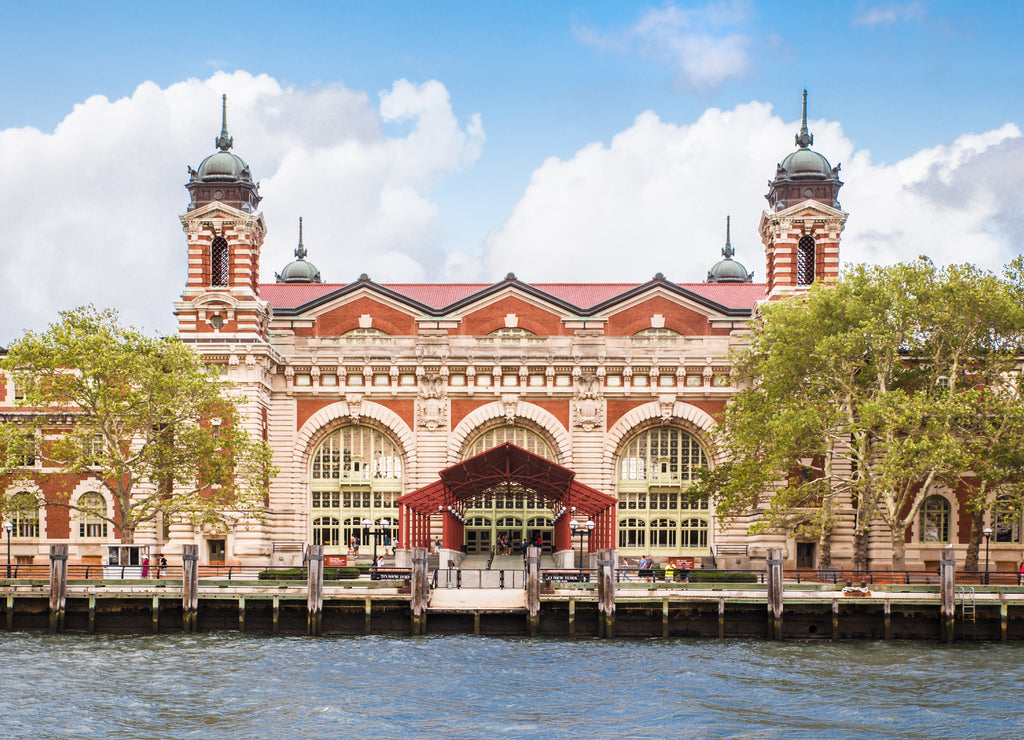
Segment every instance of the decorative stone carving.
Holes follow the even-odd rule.
[[[342,402],[341,417],[350,419],[353,424],[357,423],[363,414],[362,403],[362,394],[358,393],[347,393]]]
[[[502,396],[502,401],[506,423],[508,425],[514,425],[517,416],[518,396],[514,394],[507,394]]]
[[[446,386],[445,380],[440,375],[432,374],[424,374],[419,379],[419,395],[417,399],[417,414],[420,426],[432,431],[447,424],[447,409]]]
[[[576,377],[576,391],[573,403],[574,417],[574,423],[588,432],[601,425],[603,418],[603,406],[600,380],[595,373],[587,373]]]
[[[658,403],[662,424],[666,424],[671,420],[673,413],[676,400],[675,394],[664,394],[659,397]]]

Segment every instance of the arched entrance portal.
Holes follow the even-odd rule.
[[[572,553],[570,522],[573,517],[593,520],[596,526],[588,544],[590,551],[614,547],[616,498],[578,482],[573,471],[510,443],[504,443],[465,460],[440,472],[438,481],[398,498],[401,527],[398,540],[402,549],[429,545],[430,516],[443,516],[442,548],[448,551],[460,551],[472,541],[475,548],[482,547],[485,532],[490,550],[496,531],[541,539],[555,553]],[[535,516],[528,520],[508,515],[496,521],[479,516],[467,517],[467,511],[493,507],[499,495],[511,510],[544,508],[551,514]]]

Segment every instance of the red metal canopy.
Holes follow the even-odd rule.
[[[463,516],[467,508],[479,505],[489,496],[538,499],[551,508],[555,519],[555,549],[568,549],[570,545],[568,523],[572,513],[593,520],[596,525],[592,538],[591,548],[613,547],[616,498],[577,481],[573,471],[510,443],[504,443],[441,471],[437,481],[400,497],[397,502],[401,508],[400,544],[405,547],[426,542],[429,535],[429,516],[437,514],[444,515],[444,547],[458,550],[462,544]]]

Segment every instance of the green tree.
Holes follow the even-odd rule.
[[[798,532],[818,536],[822,565],[828,565],[831,534],[841,514],[838,503],[846,499],[854,505],[855,568],[867,568],[867,540],[872,527],[883,526],[890,538],[893,567],[903,567],[906,535],[926,498],[941,485],[953,486],[970,477],[987,433],[974,392],[995,386],[1017,363],[1024,333],[1020,301],[1014,298],[1014,282],[964,265],[940,269],[923,259],[913,263],[882,267],[854,266],[834,285],[816,285],[802,298],[765,304],[753,325],[748,348],[736,359],[738,371],[750,381],[727,408],[717,443],[729,460],[694,489],[694,495],[715,494],[719,516],[726,518],[759,513],[753,529]],[[1024,441],[1006,434],[1007,448]]]
[[[116,312],[87,307],[66,311],[43,333],[28,332],[10,346],[0,366],[12,375],[19,391],[18,412],[0,424],[0,475],[59,479],[69,474],[92,476],[111,496],[116,508],[112,516],[90,509],[87,513],[105,518],[119,530],[123,542],[133,543],[137,528],[162,516],[167,521],[185,521],[198,525],[223,525],[227,516],[256,521],[262,517],[272,469],[269,447],[245,433],[236,399],[227,394],[227,383],[210,376],[194,351],[175,337],[153,338],[134,328],[120,325]],[[66,494],[44,504],[77,508]],[[41,459],[42,469],[27,469],[23,466],[32,455]]]

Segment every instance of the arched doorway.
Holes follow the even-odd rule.
[[[540,541],[545,552],[553,552],[553,519],[555,512],[550,501],[527,485],[509,480],[503,480],[466,500],[466,524],[463,545],[467,553],[487,552],[499,542],[506,541],[517,551],[522,543],[534,544]],[[466,460],[507,443],[546,460],[558,462],[553,446],[540,432],[526,426],[504,424],[479,432],[465,447],[462,457]],[[485,534],[479,531],[479,527],[470,527],[469,521],[485,521],[490,522],[490,531]],[[487,550],[478,549],[483,538],[489,542]]]
[[[581,517],[595,521],[595,527],[587,544],[589,551],[614,547],[615,517],[615,498],[576,481],[574,472],[510,443],[504,443],[441,471],[436,482],[404,495],[398,501],[401,511],[400,547],[405,549],[428,543],[431,516],[441,515],[443,524],[443,549],[455,554],[465,546],[467,529],[482,530],[488,518],[480,514],[469,516],[467,512],[496,507],[494,501],[499,495],[504,498],[503,509],[512,511],[494,519],[494,530],[513,535],[518,531],[522,538],[539,537],[548,551],[558,553],[571,564],[570,519]],[[520,517],[521,510],[543,512],[530,517]]]

